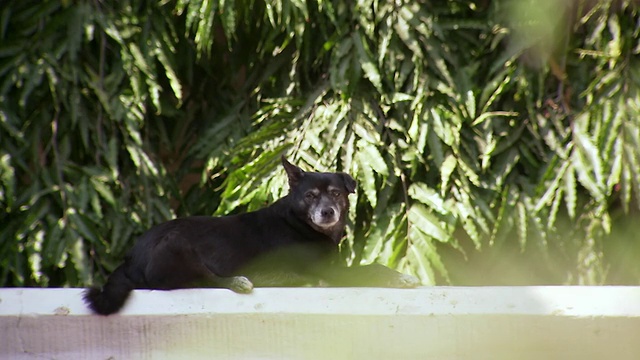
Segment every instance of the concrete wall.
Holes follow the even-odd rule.
[[[135,291],[122,313],[107,317],[90,315],[81,300],[81,289],[0,289],[0,359],[215,359],[579,359],[640,359],[640,287],[436,287],[406,290],[356,288],[329,288],[257,289],[249,296],[218,289],[199,289],[168,291]]]

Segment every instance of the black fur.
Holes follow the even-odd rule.
[[[241,293],[250,292],[254,286],[291,286],[308,285],[413,287],[419,285],[416,278],[398,273],[379,264],[349,268],[333,264],[338,245],[344,233],[349,206],[348,194],[355,192],[356,183],[348,174],[305,172],[290,163],[283,157],[283,164],[288,176],[290,188],[289,194],[267,207],[254,212],[222,217],[207,217],[201,216],[176,219],[155,226],[142,235],[126,257],[124,263],[116,269],[102,288],[90,288],[85,293],[84,298],[90,308],[98,314],[107,315],[119,311],[134,288],[166,290],[193,287],[215,287],[228,288]]]
[[[124,266],[120,266],[110,275],[106,284],[100,288],[91,288],[86,291],[84,295],[84,300],[95,313],[106,315],[116,312],[124,305],[131,291],[135,288],[135,284],[127,277]]]

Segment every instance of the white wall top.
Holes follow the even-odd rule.
[[[121,314],[124,315],[229,314],[281,313],[365,315],[414,314],[438,315],[495,314],[640,317],[640,287],[624,287],[536,286],[531,287],[426,287],[418,289],[340,288],[258,288],[250,295],[238,294],[222,289],[193,289],[166,291],[155,290],[134,290]],[[63,312],[67,315],[86,315],[90,313],[82,301],[82,289],[0,288],[0,316],[17,315],[54,315]]]
[[[3,288],[0,294],[0,359],[41,357],[67,359],[221,358],[228,359],[414,359],[640,359],[640,287],[428,287],[416,289],[337,288],[259,288],[246,296],[221,289],[196,289],[165,291],[135,290],[121,313],[106,317],[90,314],[82,301],[82,289]]]

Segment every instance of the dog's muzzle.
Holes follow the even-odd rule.
[[[319,207],[314,210],[311,215],[311,221],[317,226],[321,228],[329,228],[335,225],[339,220],[339,210],[332,206],[328,206],[324,207]]]

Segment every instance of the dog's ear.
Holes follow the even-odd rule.
[[[288,177],[289,186],[292,188],[297,185],[300,180],[304,175],[304,171],[298,167],[292,164],[283,156],[281,158],[283,167],[284,167]]]
[[[345,186],[346,190],[350,193],[355,193],[356,186],[357,184],[355,180],[348,174],[344,173],[338,173],[342,176]]]

